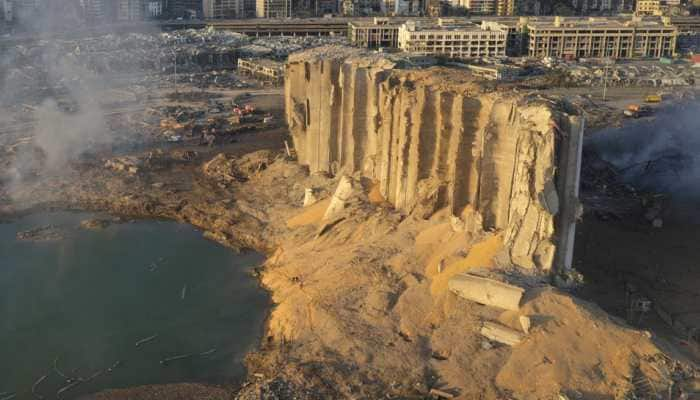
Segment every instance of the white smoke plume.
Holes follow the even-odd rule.
[[[86,26],[80,0],[41,0],[45,7],[20,14],[19,26],[15,29],[20,40],[13,46],[8,46],[0,51],[0,126],[3,122],[3,109],[25,107],[32,126],[17,136],[32,136],[32,146],[21,146],[14,156],[13,164],[4,171],[0,171],[0,186],[5,181],[6,191],[10,193],[38,175],[46,177],[70,172],[70,164],[84,154],[110,147],[114,140],[107,123],[101,103],[109,102],[110,98],[104,98],[109,88],[124,84],[123,80],[117,80],[115,74],[93,65],[95,59],[101,60],[109,54],[88,54],[89,49],[80,47],[86,42],[88,46],[99,40],[118,40],[108,25]]]

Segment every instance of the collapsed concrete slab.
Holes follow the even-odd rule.
[[[448,284],[449,290],[463,298],[485,305],[501,308],[507,310],[518,310],[524,291],[522,288],[490,279],[468,274],[460,274],[451,279]]]
[[[425,188],[437,188],[437,206],[447,207],[457,216],[469,205],[480,217],[482,230],[502,230],[513,263],[522,267],[548,269],[555,265],[570,267],[572,225],[575,221],[582,121],[578,117],[566,114],[555,102],[529,98],[523,94],[488,91],[465,71],[439,67],[418,70],[403,67],[406,61],[394,56],[368,52],[358,49],[335,47],[318,49],[291,55],[285,70],[285,97],[288,122],[299,161],[308,166],[311,172],[346,173],[358,172],[379,182],[381,195],[399,209],[409,212],[419,205]]]
[[[507,327],[487,321],[483,323],[481,330],[482,335],[490,340],[510,346],[518,345],[524,337],[522,333]]]

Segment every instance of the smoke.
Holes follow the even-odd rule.
[[[0,184],[5,180],[5,190],[13,197],[13,193],[37,177],[49,178],[71,173],[71,165],[83,155],[110,147],[114,144],[115,138],[108,125],[103,107],[109,102],[109,89],[128,85],[129,80],[120,74],[130,67],[128,57],[119,60],[122,70],[113,73],[104,68],[105,58],[109,58],[109,46],[120,40],[107,23],[95,27],[86,25],[83,5],[88,3],[83,0],[39,0],[40,8],[19,9],[19,26],[15,29],[20,37],[15,45],[0,49],[0,125],[17,125],[29,121],[29,128],[16,134],[15,141],[30,135],[32,144],[17,147],[10,165],[3,169],[2,150],[0,157]],[[0,148],[10,140],[9,135],[0,138]],[[137,48],[127,48],[126,52],[142,50]],[[19,114],[24,121],[16,121]],[[17,111],[24,108],[25,114]]]
[[[602,158],[611,163],[622,173],[623,180],[641,190],[667,194],[671,199],[676,215],[683,218],[692,218],[695,222],[700,215],[696,205],[700,199],[700,128],[700,101],[692,101],[659,109],[652,121],[635,121],[622,128],[611,128],[597,133],[588,139],[587,145],[592,146]]]

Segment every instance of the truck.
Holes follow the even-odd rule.
[[[662,97],[658,94],[653,94],[651,95],[647,95],[645,98],[645,102],[648,103],[659,103],[662,101]]]

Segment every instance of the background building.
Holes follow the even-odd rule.
[[[497,0],[496,5],[496,15],[501,16],[511,16],[515,15],[516,5],[516,0]]]
[[[471,23],[457,22],[450,20],[439,19],[437,24],[429,23],[416,23],[416,21],[408,21],[399,28],[398,37],[398,45],[401,50],[417,55],[430,56],[444,56],[452,58],[467,58],[487,56],[506,56],[506,43],[507,33],[499,29],[493,29],[489,26],[479,26]]]
[[[103,0],[81,0],[84,16],[85,20],[92,23],[104,20],[109,13]]]
[[[660,0],[637,0],[635,10],[636,15],[661,15],[661,4]]]
[[[292,16],[292,0],[256,0],[256,17],[261,18],[288,18]]]
[[[203,18],[203,0],[164,0],[163,9],[165,15],[170,18],[176,18],[180,17],[185,18]]]
[[[566,58],[649,58],[672,57],[675,52],[677,36],[677,27],[659,21],[645,21],[638,18],[626,21],[593,18],[585,19],[566,20],[557,16],[553,22],[529,22],[527,26],[529,41],[528,56],[542,58],[547,56]]]
[[[159,18],[163,15],[164,9],[164,5],[162,0],[146,0],[145,5],[145,17],[149,19],[154,19]]]
[[[349,22],[348,35],[350,42],[355,46],[367,48],[398,48],[398,34],[400,26],[405,22],[405,19],[400,19],[385,17],[376,17],[371,21],[353,21]]]
[[[204,0],[203,5],[204,18],[208,19],[212,18],[216,19],[221,18],[240,18],[244,16],[244,7],[245,5],[243,0]]]
[[[122,21],[135,21],[142,20],[146,17],[145,10],[145,4],[144,0],[117,0],[117,20]]]
[[[410,16],[424,15],[427,11],[428,0],[394,0],[393,6],[393,11],[395,15]]]

